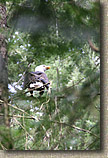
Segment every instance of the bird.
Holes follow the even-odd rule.
[[[50,66],[42,65],[40,65],[35,68],[35,72],[27,72],[24,77],[24,82],[23,87],[24,89],[28,89],[29,90],[25,93],[30,92],[31,96],[33,96],[33,91],[39,91],[39,95],[42,96],[45,90],[46,87],[47,91],[48,91],[50,83],[47,76],[45,72],[46,70],[50,69]]]

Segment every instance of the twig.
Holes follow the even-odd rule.
[[[13,108],[18,110],[28,115],[33,119],[38,121],[39,120],[29,114],[23,110],[19,108],[17,108],[17,107],[10,104],[7,104],[12,107],[13,107]]]
[[[50,101],[50,97],[47,101],[41,104],[40,111],[42,109],[44,104],[46,104]]]
[[[27,70],[27,69],[23,72],[22,76],[19,80],[15,85],[15,86],[19,84],[19,82],[23,79],[25,74]],[[31,65],[31,64],[30,62],[27,67],[28,69]]]
[[[81,128],[74,126],[76,125],[71,125],[67,123],[60,122],[56,121],[50,121],[56,123],[61,124],[72,127],[73,128],[80,131],[86,132],[94,136],[99,139],[101,138],[99,137],[95,134],[88,130]]]
[[[92,50],[99,53],[100,50],[98,50],[100,49],[95,46],[93,44],[89,38],[88,42]]]
[[[24,127],[18,120],[14,118],[14,119],[22,128],[31,139],[34,140],[34,139],[27,131]]]
[[[0,141],[0,145],[3,150],[7,150],[7,147],[6,149]]]
[[[29,89],[25,92],[23,93],[25,94],[32,91],[35,91],[42,87],[42,86],[35,87],[37,86],[36,84],[36,86],[32,88],[27,88]],[[49,84],[51,83],[49,82],[45,84],[43,84],[43,88],[44,87]],[[42,90],[38,91],[40,92],[44,91]]]
[[[34,121],[34,118],[28,116],[16,115],[8,115],[8,117],[13,117],[20,118],[33,119]],[[0,116],[4,116],[4,114],[0,114]]]
[[[59,71],[58,66],[56,70],[57,72],[57,93],[59,90]]]
[[[92,143],[87,146],[84,150],[89,150],[89,148],[97,141],[97,137]]]
[[[85,79],[86,78],[81,78],[78,82],[69,87],[66,88],[66,90],[67,90],[74,87],[79,84],[79,83]],[[63,96],[58,96],[58,98],[63,98],[67,96],[65,95],[61,95]],[[64,91],[64,90],[63,89],[63,91]]]
[[[26,132],[26,137],[25,146],[25,150],[27,150],[28,138],[28,136]]]
[[[90,134],[94,136],[99,139],[101,138],[99,137],[95,134],[88,130],[77,127],[74,125],[72,125],[73,128],[77,130],[78,130],[89,133]]]
[[[17,110],[22,112],[28,115],[33,119],[38,121],[39,120],[29,114],[23,110],[19,108],[8,103],[9,106],[15,109],[17,109]],[[0,102],[5,102],[2,100],[0,100]]]

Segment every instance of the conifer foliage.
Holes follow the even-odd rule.
[[[7,24],[6,28],[7,30],[6,37],[8,57],[8,104],[9,108],[8,115],[12,139],[11,141],[13,144],[10,149],[19,150],[95,150],[100,149],[100,51],[99,47],[100,25],[100,18],[99,13],[100,5],[98,1],[86,0],[43,0],[4,0],[6,5],[7,13]],[[33,72],[38,65],[48,65],[52,68],[46,72],[50,83],[49,92],[45,91],[43,95],[39,97],[39,94],[36,90],[32,98],[28,92],[27,94],[27,89],[23,89],[24,76],[28,72]],[[1,142],[1,149],[7,149],[10,148]],[[0,116],[4,115],[2,112]],[[9,140],[5,140],[5,142]]]

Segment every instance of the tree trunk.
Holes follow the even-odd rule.
[[[7,57],[6,40],[6,36],[5,38],[6,32],[6,28],[7,24],[6,17],[6,9],[5,4],[1,3],[3,4],[0,4],[0,111],[1,115],[0,118],[0,127],[1,125],[0,132],[0,141],[1,149],[10,149],[12,148],[12,144],[10,132],[10,128],[9,117],[8,118],[9,114],[8,97],[8,78],[7,61]],[[2,115],[3,113],[3,117]]]

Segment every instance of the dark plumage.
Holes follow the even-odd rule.
[[[31,96],[33,96],[33,91],[39,91],[40,96],[41,95],[44,93],[45,87],[48,91],[49,87],[50,83],[49,83],[47,75],[45,73],[46,69],[47,70],[51,68],[49,66],[41,65],[37,67],[36,66],[35,72],[30,72],[26,73],[25,77],[24,78],[24,89],[27,89],[28,87],[28,91],[26,91],[31,93]]]

